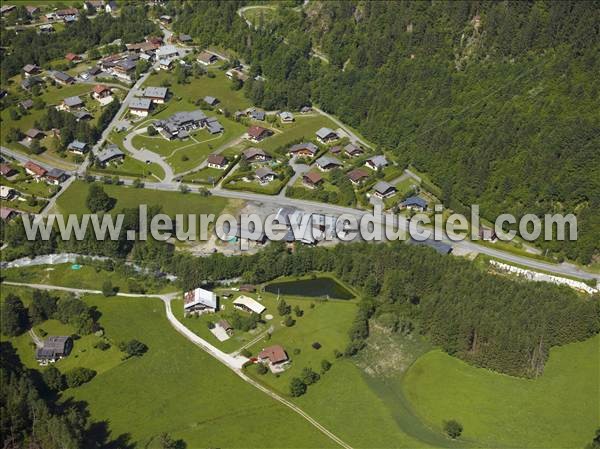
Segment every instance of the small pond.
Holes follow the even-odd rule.
[[[353,294],[339,283],[333,279],[329,278],[317,278],[313,279],[305,279],[286,281],[276,281],[265,286],[265,291],[276,294],[295,296],[316,297],[327,297],[333,299],[337,299],[348,300],[354,298]]]

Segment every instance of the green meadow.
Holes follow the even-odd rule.
[[[150,348],[142,357],[130,359],[109,370],[98,375],[89,383],[65,393],[65,399],[70,398],[88,402],[92,420],[108,422],[113,437],[128,435],[131,441],[144,447],[161,432],[168,432],[175,438],[182,438],[189,448],[214,447],[271,447],[276,448],[289,447],[322,448],[336,445],[298,415],[243,381],[239,377],[174,331],[165,318],[163,305],[159,300],[88,297],[89,304],[98,306],[102,313],[101,322],[110,338],[121,341],[137,338]],[[277,429],[277,437],[273,439],[265,429]]]
[[[102,185],[106,193],[117,200],[112,212],[118,212],[124,208],[132,208],[137,207],[141,204],[145,204],[149,207],[154,206],[161,206],[162,212],[172,216],[178,213],[196,213],[217,214],[227,206],[228,200],[223,198],[210,196],[206,197],[189,193],[173,192],[143,189],[139,189],[131,187],[112,185]],[[89,186],[90,185],[82,181],[76,181],[57,199],[57,206],[60,212],[67,214],[72,213],[79,214],[90,213],[85,204]]]
[[[475,442],[481,447],[561,448],[582,448],[592,439],[595,429],[600,426],[600,410],[598,406],[600,395],[600,335],[588,340],[552,349],[543,375],[536,379],[524,379],[507,376],[469,365],[438,350],[431,351],[423,356],[409,369],[401,383],[401,387],[416,413],[432,428],[441,432],[444,420],[457,419],[464,427],[463,438]]]
[[[216,68],[210,68],[209,71],[215,75],[213,79],[205,75],[198,78],[188,77],[188,83],[184,84],[177,84],[172,73],[165,71],[161,71],[151,75],[143,86],[161,86],[165,81],[170,82],[169,90],[173,93],[174,97],[179,97],[193,102],[197,100],[202,99],[206,96],[212,96],[216,98],[220,101],[216,108],[224,108],[233,113],[237,110],[249,108],[252,104],[244,95],[243,90],[231,90],[231,81],[225,76],[225,72]],[[199,108],[204,109],[205,104],[200,104]]]

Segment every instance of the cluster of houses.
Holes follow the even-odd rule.
[[[167,87],[147,87],[143,92],[142,96],[133,98],[129,105],[129,110],[131,114],[141,117],[147,117],[155,104],[163,104],[167,101],[169,93]]]

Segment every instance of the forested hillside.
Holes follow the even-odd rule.
[[[217,44],[235,49],[253,65],[253,74],[264,73],[266,81],[249,81],[244,88],[252,100],[268,109],[285,107],[296,108],[311,101],[332,112],[382,147],[392,149],[400,163],[413,165],[429,173],[444,192],[444,203],[458,210],[472,204],[479,204],[485,218],[494,219],[499,213],[577,213],[580,233],[578,242],[538,242],[543,249],[589,264],[600,252],[600,180],[600,38],[600,1],[522,2],[408,2],[346,1],[342,2],[310,2],[301,11],[288,1],[261,19],[257,30],[251,29],[235,14],[242,2],[195,2],[180,10],[175,28],[197,37],[203,44]],[[329,57],[329,65],[309,56],[313,46]]]

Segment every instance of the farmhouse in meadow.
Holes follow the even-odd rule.
[[[266,364],[273,373],[282,372],[289,365],[290,361],[288,356],[284,348],[280,345],[274,345],[263,349],[258,355],[258,359],[261,363]]]
[[[43,345],[36,349],[36,360],[42,365],[46,365],[49,363],[53,363],[64,357],[68,356],[72,349],[73,345],[73,340],[68,336],[50,336],[44,340]]]
[[[219,309],[217,296],[214,292],[201,288],[197,288],[184,293],[184,312],[186,315],[193,314],[214,313]]]

